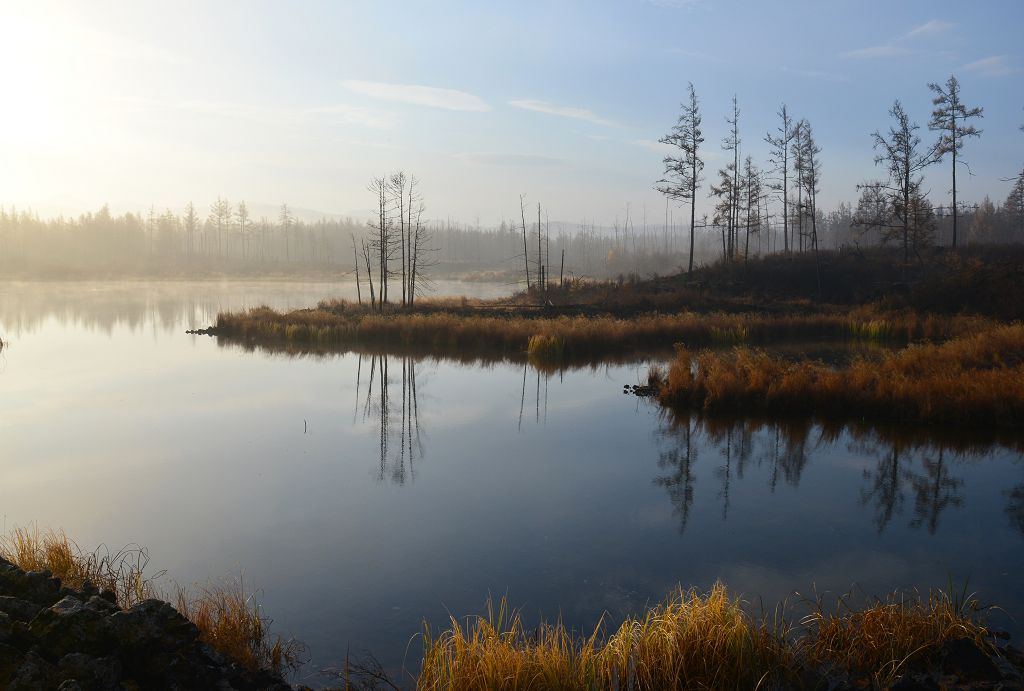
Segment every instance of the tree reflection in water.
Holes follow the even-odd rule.
[[[377,422],[379,462],[377,479],[382,482],[387,479],[396,484],[403,485],[408,480],[415,481],[416,467],[425,454],[423,439],[424,433],[420,423],[417,390],[416,359],[410,356],[370,355],[370,369],[365,398],[361,399],[363,364],[364,355],[360,354],[357,366],[356,399],[356,411],[353,416],[358,416],[361,402],[363,422],[373,419]],[[398,402],[399,394],[391,389],[391,361],[399,362],[401,371],[400,413],[396,415],[393,410],[393,399]]]
[[[774,493],[780,480],[796,489],[803,473],[812,460],[840,443],[865,465],[858,503],[869,510],[872,523],[879,534],[905,512],[908,496],[914,501],[907,525],[935,535],[947,510],[964,506],[964,479],[956,469],[991,457],[1000,447],[1008,447],[1018,454],[1024,449],[1024,438],[968,437],[904,427],[876,427],[854,424],[828,424],[802,420],[769,421],[752,419],[709,418],[689,412],[664,411],[659,426],[659,473],[653,483],[665,488],[683,533],[691,516],[697,480],[698,450],[713,457],[707,461],[719,483],[717,495],[723,521],[728,519],[732,498],[730,493],[732,482],[742,482],[747,468],[766,466],[768,490]],[[1024,483],[1008,490],[1006,512],[1011,524],[1024,534]]]

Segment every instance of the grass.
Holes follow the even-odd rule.
[[[695,352],[680,346],[667,374],[651,370],[649,381],[663,404],[717,413],[757,413],[855,417],[969,426],[1000,426],[1017,429],[1024,425],[1024,324],[994,326],[938,344],[916,344],[869,359],[862,356],[839,368],[812,361],[791,362],[755,348],[739,347],[723,352],[707,350]]]
[[[926,596],[897,593],[862,608],[852,607],[846,598],[840,599],[838,611],[826,611],[819,600],[813,612],[803,620],[809,634],[799,642],[803,653],[811,666],[833,668],[854,676],[870,678],[878,688],[887,688],[908,670],[925,669],[937,663],[944,642],[960,639],[970,639],[982,650],[994,651],[987,630],[975,621],[974,614],[979,609],[976,600],[962,593],[957,597],[946,591],[932,591]]]
[[[33,528],[14,528],[9,535],[0,537],[0,556],[26,571],[49,571],[65,585],[79,589],[87,580],[99,589],[113,592],[120,607],[127,608],[156,595],[152,579],[143,575],[150,559],[146,550],[137,546],[129,546],[113,552],[104,547],[91,551],[83,550],[62,531],[44,530]]]
[[[395,308],[381,314],[344,301],[319,304],[317,308],[281,313],[265,307],[218,315],[216,333],[224,342],[275,347],[286,345],[298,348],[341,351],[368,347],[401,348],[416,347],[424,354],[443,356],[454,354],[518,358],[532,352],[570,362],[635,353],[650,353],[683,342],[689,346],[780,341],[832,340],[847,341],[855,334],[866,334],[876,340],[886,339],[899,343],[919,339],[942,340],[993,325],[991,321],[979,317],[922,315],[906,312],[880,314],[869,308],[800,314],[698,312],[652,313],[628,317],[594,314],[544,316],[543,312],[525,314],[512,309],[499,309],[496,303],[470,302],[465,309],[453,303],[437,303],[407,311]]]
[[[609,636],[601,624],[588,636],[576,636],[560,623],[527,629],[516,611],[511,613],[504,598],[497,607],[489,603],[486,616],[468,618],[463,625],[453,617],[449,628],[435,635],[425,628],[423,665],[416,687],[422,691],[515,690],[552,689],[590,691],[600,689],[642,691],[682,689],[710,690],[791,689],[828,688],[829,678],[841,673],[875,684],[874,688],[888,688],[905,671],[934,665],[944,642],[965,637],[993,653],[986,628],[976,620],[977,602],[966,598],[957,600],[938,590],[923,597],[899,593],[855,609],[846,596],[834,612],[826,611],[818,598],[811,613],[794,626],[787,622],[784,609],[758,618],[749,614],[746,605],[719,582],[706,593],[681,588],[641,617],[627,619]]]
[[[33,528],[14,528],[9,535],[0,537],[0,556],[26,571],[49,571],[66,586],[79,589],[87,580],[100,589],[114,591],[119,606],[126,609],[146,599],[155,598],[169,600],[155,587],[154,580],[162,576],[163,571],[150,577],[144,574],[150,558],[144,548],[131,546],[112,552],[102,547],[94,551],[83,550],[62,531]],[[178,588],[174,599],[177,609],[197,626],[201,639],[219,652],[250,669],[267,669],[278,674],[296,670],[300,666],[303,647],[299,642],[272,635],[269,630],[270,620],[266,618],[253,594],[247,592],[240,578],[236,583],[212,584],[194,591]]]

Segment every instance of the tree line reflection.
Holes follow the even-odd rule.
[[[812,458],[825,456],[838,445],[845,446],[845,453],[866,463],[857,497],[859,505],[869,512],[873,526],[879,534],[902,520],[912,529],[924,529],[935,535],[950,509],[964,507],[965,468],[986,461],[1007,446],[1015,453],[1024,452],[1024,441],[1017,439],[972,438],[909,428],[814,423],[804,420],[775,421],[709,418],[687,412],[665,412],[659,425],[658,473],[653,482],[665,490],[673,506],[681,531],[685,531],[691,516],[698,479],[698,465],[710,468],[723,521],[728,519],[731,506],[730,490],[735,482],[741,482],[752,467],[766,470],[767,488],[774,494],[780,482],[797,488]],[[1006,500],[1004,511],[1010,525],[1024,533],[1024,481],[1003,492]]]
[[[706,492],[713,492],[723,521],[729,520],[737,484],[755,477],[773,494],[782,486],[797,488],[811,463],[824,463],[830,455],[863,463],[859,486],[852,489],[858,505],[865,511],[878,534],[897,524],[936,535],[952,510],[965,506],[965,475],[970,467],[983,463],[1003,451],[1024,455],[1024,439],[1016,436],[975,436],[910,427],[817,423],[807,420],[770,420],[714,418],[678,411],[661,411],[657,429],[657,474],[652,481],[667,494],[682,533],[690,521],[701,475],[708,475]],[[377,456],[376,479],[401,485],[414,480],[427,448],[419,411],[417,362],[423,359],[422,355],[357,354],[356,403],[352,422],[374,423],[377,438]],[[515,426],[521,433],[526,423],[546,424],[550,380],[559,373],[523,364]],[[1004,492],[1007,523],[1024,534],[1024,477],[1018,477],[1019,483]]]

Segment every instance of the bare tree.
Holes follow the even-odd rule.
[[[369,223],[369,227],[376,232],[371,244],[377,255],[378,273],[378,306],[382,308],[388,301],[388,285],[390,273],[390,265],[395,249],[393,212],[390,183],[387,177],[372,178],[368,188],[377,198],[377,218]]]
[[[806,209],[811,221],[810,241],[815,257],[815,267],[819,298],[821,294],[821,279],[817,225],[817,213],[816,200],[820,187],[821,166],[819,156],[821,149],[814,140],[813,133],[810,123],[805,120],[801,120],[799,145],[803,167],[802,178],[803,187],[806,194]]]
[[[928,88],[936,94],[933,100],[934,109],[929,124],[929,130],[941,132],[937,148],[937,157],[941,158],[947,153],[951,154],[952,162],[952,212],[953,224],[952,247],[956,249],[958,236],[957,229],[958,210],[957,205],[957,160],[966,139],[972,137],[980,137],[982,131],[966,122],[971,119],[983,117],[983,109],[979,107],[967,108],[960,99],[960,85],[955,76],[951,75],[944,85],[930,83]]]
[[[881,229],[884,240],[896,234],[902,240],[905,265],[908,261],[912,242],[915,250],[927,241],[930,230],[926,219],[921,214],[923,195],[921,191],[922,171],[936,160],[936,148],[924,152],[919,149],[921,141],[916,132],[920,126],[912,122],[897,99],[888,113],[895,121],[886,136],[877,131],[872,134],[874,148],[876,152],[875,163],[885,165],[888,176],[886,181],[872,181],[858,186],[862,193],[854,223],[858,226]]]
[[[218,244],[218,252],[220,256],[224,255],[223,237],[224,233],[229,227],[231,222],[232,212],[231,207],[228,200],[218,197],[216,201],[211,207],[209,219],[216,229]]]
[[[688,102],[681,105],[682,111],[678,121],[669,134],[658,141],[678,148],[681,155],[665,157],[663,161],[665,166],[664,177],[656,184],[656,189],[671,200],[688,202],[691,208],[690,223],[688,274],[692,273],[693,265],[696,194],[702,180],[701,174],[705,165],[699,154],[699,147],[704,141],[701,126],[702,119],[694,87],[691,81],[688,86]]]
[[[282,204],[279,211],[279,221],[285,241],[286,255],[286,262],[290,262],[290,241],[291,229],[294,224],[294,219],[287,204]]]
[[[765,140],[771,147],[770,160],[775,166],[775,173],[781,173],[781,181],[776,181],[771,185],[772,189],[781,193],[783,205],[783,225],[784,251],[789,252],[789,227],[788,190],[789,156],[790,146],[796,134],[792,119],[788,113],[787,104],[782,104],[777,114],[781,119],[781,125],[777,131],[777,137],[767,133]]]
[[[192,202],[190,200],[185,209],[185,213],[183,221],[186,237],[186,241],[187,255],[191,257],[194,252],[194,237],[199,225],[199,219]]]
[[[723,139],[722,150],[733,152],[733,160],[731,166],[733,178],[729,190],[728,241],[727,258],[731,260],[735,258],[737,229],[739,217],[739,190],[740,146],[741,142],[738,132],[738,122],[740,111],[738,107],[737,97],[734,95],[732,99],[732,115],[725,118],[730,128],[729,134]]]
[[[735,185],[735,170],[734,165],[731,161],[718,170],[719,181],[717,185],[712,184],[710,188],[711,195],[719,200],[714,207],[713,224],[720,227],[722,235],[723,262],[730,259],[732,226],[734,214],[734,204],[738,194]]]
[[[241,241],[242,260],[246,259],[246,237],[250,222],[250,218],[247,206],[245,202],[241,201],[238,205],[235,216]]]

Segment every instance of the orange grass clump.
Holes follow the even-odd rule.
[[[960,639],[969,639],[982,650],[995,652],[986,629],[974,620],[973,615],[978,609],[978,602],[965,594],[956,599],[947,592],[933,591],[925,598],[894,594],[863,609],[852,609],[845,600],[840,602],[840,611],[828,613],[820,605],[803,622],[809,633],[798,642],[810,665],[835,669],[858,676],[869,676],[878,688],[887,688],[908,670],[921,669],[937,661],[944,643]]]
[[[1024,424],[1024,324],[992,327],[939,344],[918,344],[871,359],[860,358],[843,367],[831,367],[819,362],[791,362],[756,349],[739,347],[726,352],[701,351],[695,354],[680,346],[667,375],[656,381],[659,399],[666,405],[691,407],[710,412],[841,415],[934,423],[976,424],[1018,427]]]
[[[198,592],[179,589],[176,598],[176,609],[196,625],[200,633],[200,639],[216,650],[250,669],[268,669],[277,674],[296,670],[301,666],[304,646],[295,640],[269,634],[270,620],[266,618],[254,596],[246,593],[244,583],[240,578],[235,584],[211,584],[198,588]]]

